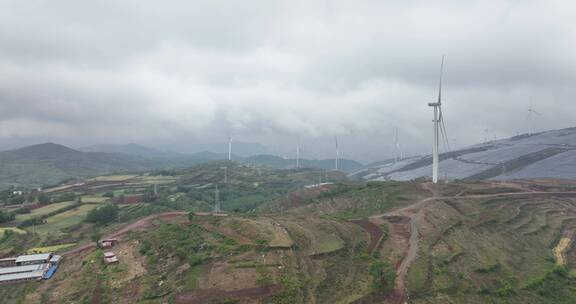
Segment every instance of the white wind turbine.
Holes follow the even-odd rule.
[[[228,160],[231,161],[232,159],[232,138],[229,134],[228,139]]]
[[[490,139],[490,129],[488,128],[487,127],[484,131],[485,134],[484,143],[489,143]]]
[[[300,142],[298,139],[298,143],[296,149],[296,169],[299,169],[300,167],[300,156],[301,150],[300,146]]]
[[[528,121],[528,135],[532,135],[533,133],[533,128],[532,124],[533,120],[533,116],[541,116],[541,114],[535,110],[534,109],[532,103],[531,103],[529,108],[528,109],[527,119]]]
[[[397,127],[395,130],[395,137],[394,141],[396,152],[395,162],[397,162],[403,160],[404,155],[403,154],[399,140],[399,132]]]
[[[339,169],[339,155],[340,155],[339,151],[338,138],[339,137],[335,136],[335,170],[338,171]]]
[[[442,58],[440,73],[439,89],[438,98],[437,102],[433,103],[429,103],[428,106],[433,107],[434,113],[433,121],[434,125],[433,130],[434,135],[433,144],[433,169],[432,175],[433,183],[438,183],[439,165],[439,144],[440,136],[442,136],[445,144],[448,149],[450,149],[442,112],[442,82],[443,78],[444,56]]]

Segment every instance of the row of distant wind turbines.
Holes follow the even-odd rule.
[[[340,169],[340,165],[341,153],[339,147],[338,141],[338,137],[335,137],[335,148],[336,146],[335,155],[335,160],[334,167],[336,171]],[[300,167],[300,161],[301,149],[300,144],[299,142],[296,148],[296,168],[299,169]],[[228,161],[232,161],[232,146],[233,144],[232,137],[228,136]]]
[[[442,90],[444,66],[445,57],[443,55],[441,63],[439,82],[438,98],[436,102],[428,103],[428,106],[433,107],[433,137],[432,160],[432,179],[433,183],[437,183],[439,174],[439,150],[440,138],[447,149],[450,150],[450,143],[448,137],[443,114],[442,111]],[[394,137],[394,144],[396,152],[395,161],[404,160],[404,155],[400,145],[398,133],[398,129],[396,127]],[[528,135],[533,135],[532,122],[534,116],[541,116],[541,114],[536,111],[531,104],[528,110],[528,127],[529,125]],[[334,168],[337,172],[340,168],[340,161],[341,157],[338,140],[338,137],[335,137],[335,151]],[[300,164],[301,148],[299,142],[296,148],[296,168],[300,168]],[[232,137],[228,135],[228,160],[232,161]],[[484,131],[488,133],[488,128]]]
[[[395,135],[394,144],[396,151],[395,161],[399,161],[404,159],[404,154],[401,148],[400,141],[399,143],[398,127],[395,130]],[[338,138],[339,137],[335,136],[335,151],[334,168],[337,172],[341,166],[341,161],[342,155],[339,146]],[[296,154],[295,165],[296,169],[301,168],[300,164],[301,148],[299,140],[296,149]],[[232,156],[233,158],[232,151],[233,141],[231,136],[228,136],[228,161],[232,161]]]

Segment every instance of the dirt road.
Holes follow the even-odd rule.
[[[370,242],[367,249],[368,253],[372,254],[382,240],[384,234],[382,228],[375,224],[367,220],[358,219],[354,219],[349,221],[358,225],[364,229],[370,236]]]

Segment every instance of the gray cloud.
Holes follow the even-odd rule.
[[[477,142],[489,136],[510,136],[527,130],[526,111],[531,102],[543,115],[534,123],[536,129],[572,127],[574,84],[576,80],[576,6],[566,1],[424,1],[264,0],[242,1],[206,0],[157,2],[149,0],[96,1],[48,0],[25,1],[8,0],[0,3],[0,137],[4,147],[39,140],[50,140],[77,145],[105,142],[135,142],[188,149],[195,143],[221,141],[229,133],[239,140],[263,142],[278,153],[290,153],[299,136],[311,156],[332,156],[333,136],[341,136],[346,156],[364,159],[381,159],[392,155],[391,137],[395,128],[399,128],[404,147],[410,153],[424,153],[428,150],[431,114],[425,103],[436,98],[439,58],[446,53],[445,111],[451,140],[457,147]]]

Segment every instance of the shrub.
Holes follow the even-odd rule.
[[[369,271],[373,278],[373,287],[375,291],[382,292],[388,292],[392,290],[394,286],[394,282],[396,277],[395,270],[385,261],[379,260],[372,263]]]
[[[25,207],[20,207],[22,208],[18,208],[15,210],[14,211],[15,214],[26,214],[31,213],[31,210],[30,209]]]

